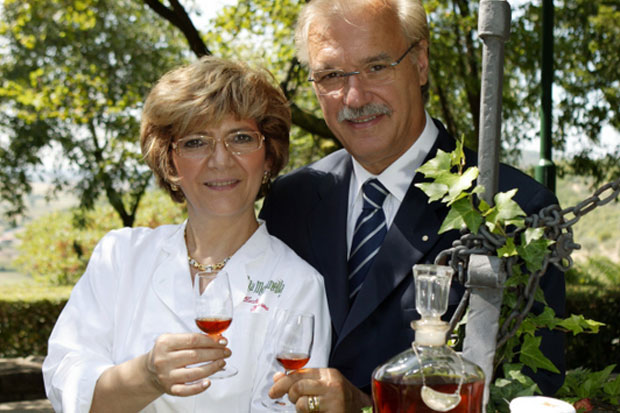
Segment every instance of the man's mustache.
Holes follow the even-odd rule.
[[[360,118],[367,117],[375,115],[391,115],[392,112],[387,105],[379,103],[371,103],[360,107],[356,107],[344,106],[338,113],[338,122],[351,121]]]

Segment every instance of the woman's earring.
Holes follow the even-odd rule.
[[[179,189],[180,188],[176,185],[171,183],[170,186],[170,187],[173,192],[177,192]]]
[[[270,171],[269,170],[265,170],[263,175],[262,182],[263,185],[268,183],[270,179],[271,175]]]

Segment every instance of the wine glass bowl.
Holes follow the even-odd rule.
[[[277,361],[288,371],[295,370],[299,369],[306,365],[309,359],[309,355],[300,353],[281,353],[276,356]]]
[[[314,315],[279,309],[275,317],[275,322],[273,351],[276,359],[281,366],[285,368],[285,374],[289,374],[305,366],[309,360],[314,340]],[[272,411],[278,411],[295,412],[294,406],[286,396],[279,399],[271,399],[267,398],[263,400],[263,406],[271,408]]]
[[[232,295],[230,287],[229,277],[226,271],[222,270],[218,272],[207,271],[199,272],[195,275],[194,284],[194,294],[195,322],[198,328],[206,334],[217,340],[221,335],[228,328],[232,322],[233,316],[233,310]],[[223,369],[208,377],[211,379],[217,379],[229,377],[236,375],[238,371],[232,365],[227,364]]]
[[[198,328],[208,335],[215,336],[219,336],[229,327],[232,322],[232,318],[206,318],[197,318],[195,321]]]

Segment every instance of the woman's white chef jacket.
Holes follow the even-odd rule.
[[[155,229],[143,228],[126,228],[110,232],[99,242],[92,255],[86,271],[76,285],[50,336],[47,357],[42,365],[47,395],[55,410],[69,413],[89,411],[96,382],[104,370],[148,352],[159,335],[166,333],[199,332],[194,322],[192,286],[188,265],[183,225],[164,225]],[[331,341],[331,324],[321,275],[282,242],[268,233],[262,222],[258,229],[232,257],[224,268],[230,275],[234,306],[233,322],[226,332],[232,355],[226,362],[238,368],[239,372],[235,377],[212,381],[211,386],[199,395],[188,397],[161,396],[145,408],[142,412],[229,412],[268,411],[257,401],[268,393],[274,372],[283,370],[275,361],[270,339],[273,335],[270,322],[277,308],[293,309],[315,314],[315,340],[308,367],[326,367]]]

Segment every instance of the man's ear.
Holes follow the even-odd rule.
[[[427,84],[429,79],[429,48],[427,40],[420,40],[419,44],[416,48],[416,64],[418,69],[420,86]]]

